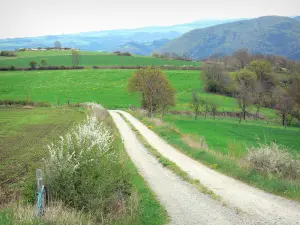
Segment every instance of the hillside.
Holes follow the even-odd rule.
[[[0,50],[13,50],[17,48],[27,48],[48,47],[52,47],[55,41],[61,41],[62,46],[76,48],[87,51],[106,51],[110,52],[118,50],[128,43],[134,42],[136,44],[141,44],[143,45],[138,47],[138,52],[135,47],[131,53],[137,53],[142,52],[142,55],[149,52],[148,48],[146,47],[147,43],[163,39],[173,39],[193,29],[206,27],[231,21],[235,21],[231,19],[232,20],[204,20],[188,23],[169,26],[160,26],[146,27],[134,29],[110,30],[96,31],[73,34],[51,35],[36,37],[12,38],[4,39],[0,39]],[[157,48],[161,46],[156,46]]]
[[[285,17],[273,16],[267,16],[254,19],[246,20],[223,24],[201,29],[197,29],[189,32],[176,39],[168,42],[158,50],[161,52],[169,52],[171,51],[180,54],[185,52],[194,59],[202,59],[207,57],[214,53],[225,55],[230,54],[234,51],[241,48],[248,48],[250,52],[254,53],[273,54],[279,54],[292,59],[299,59],[300,39],[300,24],[297,20]]]

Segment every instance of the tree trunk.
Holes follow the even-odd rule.
[[[195,112],[195,118],[194,116],[195,120],[197,120],[197,114],[199,113]]]
[[[282,125],[285,126],[286,115],[284,113],[282,116]]]
[[[246,111],[243,111],[243,118],[245,121],[246,117]]]

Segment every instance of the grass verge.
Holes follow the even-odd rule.
[[[129,112],[149,127],[167,142],[185,154],[198,161],[201,162],[209,167],[234,178],[263,190],[274,194],[280,196],[295,200],[300,202],[300,182],[297,180],[284,179],[273,175],[260,173],[252,168],[241,160],[235,158],[229,155],[224,155],[213,150],[207,150],[200,148],[194,148],[188,145],[182,138],[186,133],[182,132],[179,128],[172,123],[165,122],[161,125],[157,125],[154,121],[134,111]]]

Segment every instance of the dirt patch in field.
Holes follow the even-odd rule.
[[[181,137],[181,138],[189,147],[194,148],[203,149],[208,150],[209,149],[207,144],[206,143],[205,138],[203,136],[199,138],[200,137],[195,137],[194,135],[188,134],[183,134]]]

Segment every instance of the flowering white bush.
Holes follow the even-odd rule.
[[[248,149],[248,154],[245,158],[251,163],[252,167],[262,172],[271,173],[276,174],[280,176],[292,179],[296,179],[300,178],[300,161],[289,153],[287,149],[274,143],[267,145],[268,144],[260,145],[258,148],[252,147]]]
[[[91,117],[87,117],[84,123],[77,126],[73,129],[64,137],[60,136],[60,140],[57,144],[52,143],[52,144],[48,146],[50,157],[48,163],[55,164],[58,169],[68,168],[74,170],[80,166],[80,163],[88,163],[94,159],[87,156],[93,156],[88,152],[95,151],[96,155],[104,154],[109,151],[112,142],[112,138],[111,131],[105,126],[103,122],[98,123],[96,117],[92,116]]]

